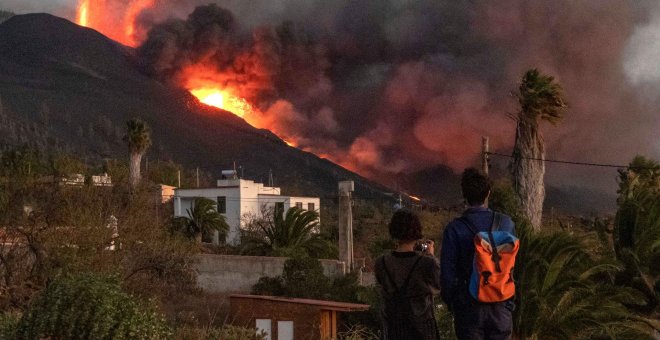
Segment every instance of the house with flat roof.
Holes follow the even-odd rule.
[[[320,212],[320,199],[316,197],[283,196],[279,187],[264,186],[264,184],[236,177],[236,171],[223,171],[223,179],[217,180],[217,186],[209,188],[193,188],[185,189],[175,188],[173,200],[175,217],[187,216],[186,210],[191,208],[196,197],[204,197],[216,201],[218,211],[225,216],[226,221],[230,228],[225,242],[232,245],[240,245],[240,232],[246,225],[250,218],[259,218],[266,211],[280,204],[285,214],[289,208],[296,207],[307,210]],[[217,245],[220,241],[216,233],[211,241]]]

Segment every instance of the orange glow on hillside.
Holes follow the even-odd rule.
[[[203,103],[212,106],[231,112],[238,116],[246,119],[250,118],[254,118],[252,114],[255,110],[248,102],[241,98],[231,94],[231,91],[224,90],[219,87],[199,87],[195,88],[189,88],[190,92]]]
[[[184,69],[179,76],[182,80],[184,87],[203,103],[212,106],[231,112],[238,116],[243,118],[253,126],[261,128],[259,116],[256,109],[241,96],[239,88],[223,84],[228,83],[224,75],[215,71],[212,67],[208,67],[201,64],[192,65]]]
[[[76,20],[79,25],[87,27],[88,26],[89,16],[88,18],[89,12],[89,1],[91,0],[82,0],[79,5],[78,7]]]
[[[77,8],[76,21],[79,25],[95,29],[112,39],[128,46],[136,47],[139,44],[136,26],[136,19],[143,10],[153,7],[155,0],[136,0],[130,1],[102,0],[79,0]]]
[[[221,91],[217,89],[211,88],[199,88],[195,89],[191,89],[190,92],[202,102],[202,103],[219,108],[223,108],[224,101],[224,97]]]

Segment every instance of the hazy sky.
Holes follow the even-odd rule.
[[[61,16],[70,17],[74,11],[77,1],[73,0],[0,0],[0,9],[8,10],[17,13],[44,12],[55,14]]]

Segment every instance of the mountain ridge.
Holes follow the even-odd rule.
[[[1,144],[34,144],[41,147],[74,152],[99,157],[125,157],[125,146],[121,140],[125,120],[135,117],[143,118],[151,127],[154,144],[148,153],[156,158],[173,159],[187,166],[198,166],[219,177],[221,170],[230,167],[234,161],[243,166],[247,178],[263,178],[272,169],[279,184],[285,188],[291,183],[289,190],[327,197],[336,192],[338,180],[354,180],[359,194],[383,196],[388,189],[325,159],[292,147],[267,130],[254,128],[242,119],[229,112],[204,105],[183,89],[163,84],[141,73],[128,48],[111,40],[94,30],[78,26],[65,19],[46,14],[16,15],[0,25],[0,120]]]

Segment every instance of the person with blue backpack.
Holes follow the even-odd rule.
[[[461,217],[455,219],[446,226],[443,235],[440,258],[441,266],[441,297],[454,316],[454,326],[458,339],[511,339],[513,324],[512,313],[514,309],[515,284],[513,273],[519,242],[515,235],[515,225],[509,216],[488,209],[486,205],[491,189],[491,183],[488,177],[473,168],[468,168],[462,173],[461,184],[462,192],[468,206]]]

